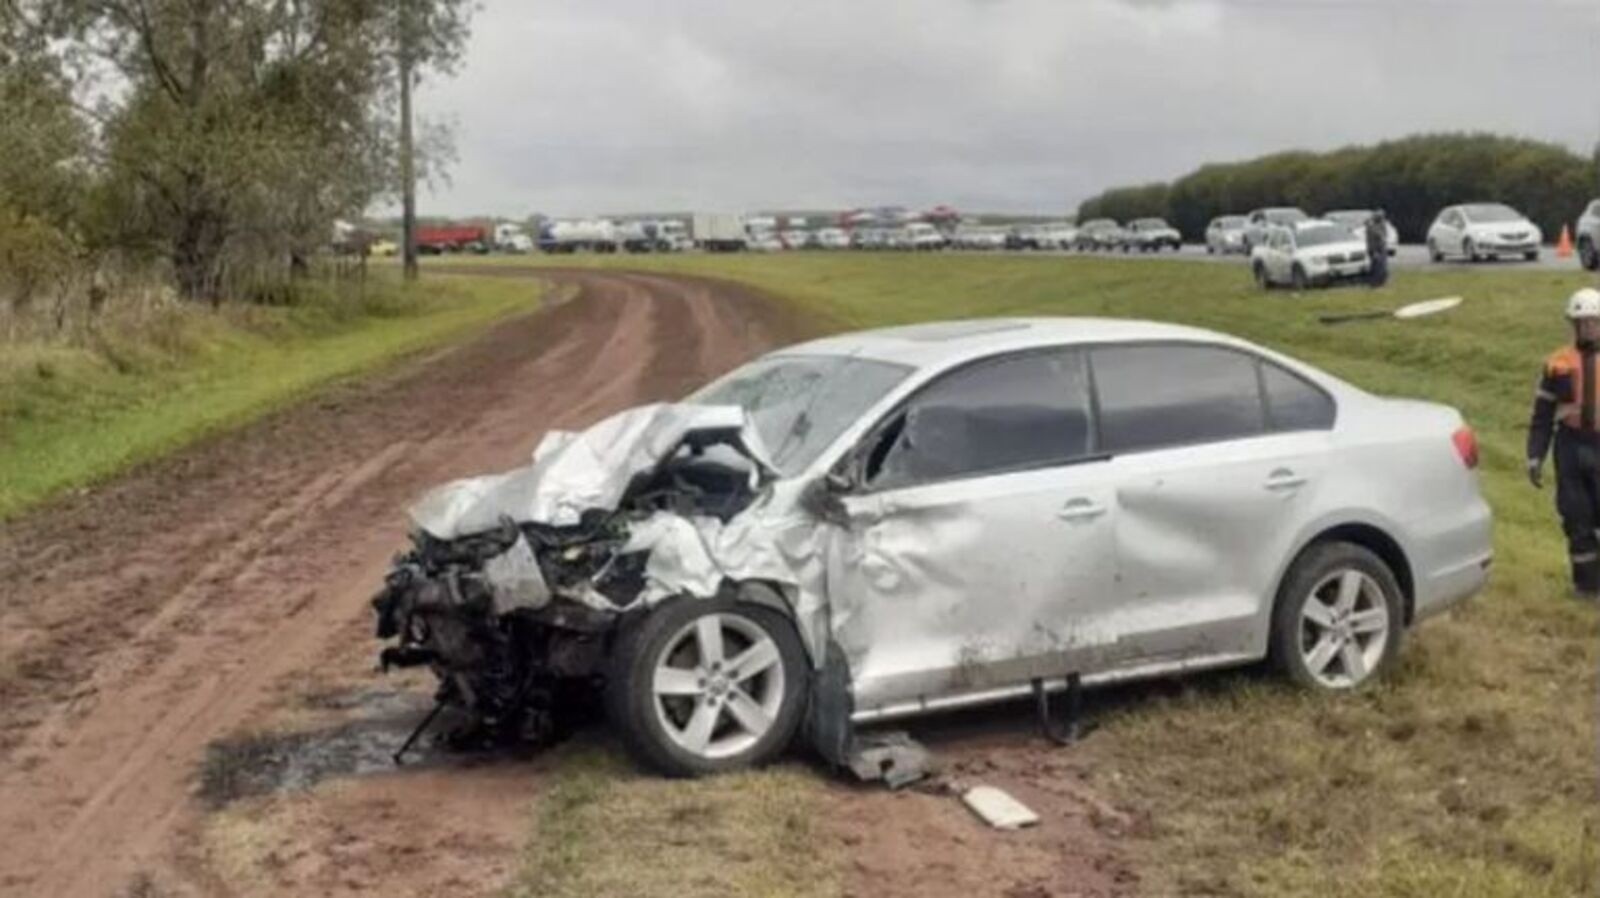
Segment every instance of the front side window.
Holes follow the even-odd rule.
[[[1034,352],[981,362],[948,374],[920,390],[872,439],[860,473],[869,488],[888,489],[957,478],[1044,467],[1078,460],[1090,454],[1092,437],[1088,377],[1083,351],[1067,349]]]
[[[1267,425],[1254,357],[1222,347],[1179,344],[1145,344],[1096,348],[1090,355],[1099,402],[1100,449],[1111,454],[1240,438],[1264,433]]]

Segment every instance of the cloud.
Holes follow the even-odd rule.
[[[449,187],[424,198],[425,213],[582,214],[670,208],[750,209],[952,202],[965,209],[1061,211],[1108,185],[1173,177],[1202,163],[1292,148],[1324,148],[1424,131],[1491,130],[1557,141],[1585,151],[1599,138],[1600,5],[1588,0],[1449,0],[811,0],[782,3],[745,0],[546,0],[490,0],[477,18],[468,58],[458,77],[426,84],[418,99],[422,114],[455,122],[459,155]]]

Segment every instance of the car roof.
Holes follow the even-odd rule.
[[[1245,341],[1205,329],[1146,320],[1096,318],[1043,317],[1037,318],[988,318],[941,321],[870,330],[822,338],[783,349],[781,355],[848,355],[907,365],[915,368],[940,367],[1000,353],[1054,345],[1167,340],[1220,343],[1238,347],[1251,347]]]

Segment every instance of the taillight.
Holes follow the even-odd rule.
[[[1463,425],[1452,434],[1452,442],[1463,464],[1470,469],[1474,469],[1478,466],[1479,458],[1479,452],[1477,440],[1474,432],[1470,426]]]

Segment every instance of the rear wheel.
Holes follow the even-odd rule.
[[[1403,633],[1402,596],[1394,574],[1378,556],[1363,547],[1348,543],[1332,542],[1312,545],[1292,566],[1277,596],[1270,640],[1270,656],[1277,667],[1299,686],[1320,690],[1356,689],[1388,670],[1398,655]]]
[[[788,746],[802,718],[807,670],[804,653],[790,619],[773,608],[726,597],[709,599],[683,598],[668,601],[625,629],[613,651],[612,669],[607,684],[607,707],[630,752],[642,763],[668,776],[696,776],[758,765],[773,759]]]

